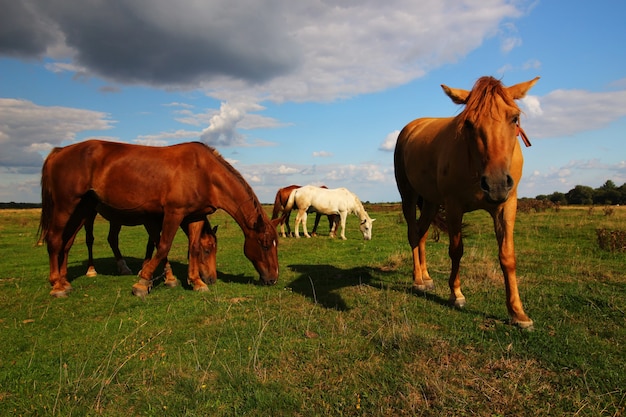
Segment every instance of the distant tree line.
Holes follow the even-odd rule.
[[[6,202],[0,202],[0,209],[21,209],[36,208],[40,208],[42,207],[41,203],[26,203]]]
[[[540,195],[536,196],[536,200],[546,200],[559,205],[609,205],[626,204],[626,182],[618,188],[612,180],[607,180],[603,185],[595,189],[589,186],[577,185],[566,193],[555,192],[548,195]]]
[[[607,180],[603,185],[595,189],[589,186],[577,185],[566,193],[557,192],[547,195],[538,195],[533,199],[543,203],[550,206],[550,202],[556,205],[626,205],[626,182],[619,187],[611,180]],[[41,208],[41,203],[20,203],[12,202],[6,203],[0,202],[0,209],[12,209]],[[522,201],[533,200],[532,198],[521,198]],[[366,200],[363,204],[373,204]]]

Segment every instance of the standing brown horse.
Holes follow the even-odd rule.
[[[139,281],[133,285],[133,293],[138,296],[146,296],[151,288],[153,271],[168,254],[177,229],[183,222],[194,223],[221,208],[232,216],[244,233],[244,254],[253,264],[265,284],[274,284],[278,278],[278,264],[276,223],[270,221],[253,191],[241,175],[213,149],[201,143],[187,143],[165,147],[154,147],[91,140],[53,150],[46,160],[42,170],[42,203],[41,230],[46,239],[50,264],[51,296],[64,296],[72,289],[67,279],[68,254],[78,231],[95,210],[107,218],[113,218],[121,213],[128,224],[142,224],[147,216],[162,217],[160,238],[155,256],[142,267]],[[197,244],[197,237],[189,238]]]
[[[188,259],[190,272],[189,276],[195,276],[196,270],[202,280],[189,279],[188,283],[193,284],[196,291],[208,291],[207,283],[214,283],[217,278],[216,264],[217,238],[216,234],[217,226],[212,228],[207,218],[206,218],[200,221],[189,223],[182,221],[181,228],[189,239]],[[109,231],[107,239],[115,257],[119,273],[123,275],[129,275],[133,274],[124,259],[119,248],[119,234],[123,225],[130,226],[135,226],[135,224],[124,222],[123,213],[119,213],[115,219],[111,218]],[[143,224],[149,236],[144,259],[144,264],[151,259],[155,248],[159,241],[161,230],[162,216],[146,217]],[[86,243],[88,251],[88,269],[85,276],[92,277],[97,276],[93,258],[93,244],[94,240],[93,229],[95,218],[95,214],[87,218],[84,225],[86,233]],[[169,287],[175,287],[178,283],[177,277],[173,273],[167,257],[164,272],[165,277],[164,284]],[[199,235],[199,247],[193,243],[198,240]]]
[[[292,185],[278,189],[276,195],[272,215],[272,220],[279,218],[280,212],[283,211],[283,215],[280,218],[281,233],[282,237],[292,236],[291,227],[290,229],[289,221],[291,210],[285,213],[284,209],[291,193],[295,189],[302,187],[298,185]],[[329,236],[334,239],[336,231],[338,215],[334,214],[327,215],[329,223]],[[311,235],[315,236],[318,225],[322,215],[321,213],[317,213]],[[285,234],[285,225],[287,229],[287,234]],[[327,189],[323,184],[321,187]]]
[[[519,126],[520,110],[514,100],[523,98],[540,77],[506,88],[501,82],[491,77],[481,77],[471,91],[450,88],[442,84],[443,91],[457,104],[464,104],[465,108],[458,116],[451,118],[423,118],[412,121],[399,133],[394,156],[396,182],[401,196],[403,213],[408,225],[408,238],[413,254],[413,287],[422,291],[434,288],[434,284],[427,271],[425,249],[428,228],[433,221],[441,221],[439,207],[445,208],[445,225],[450,237],[449,252],[452,264],[449,282],[451,303],[458,307],[465,306],[465,299],[460,288],[459,268],[463,250],[461,230],[463,213],[483,208],[492,216],[499,249],[499,259],[505,282],[507,308],[513,324],[523,328],[531,327],[533,322],[525,313],[518,293],[513,235],[517,204],[517,187],[522,174],[523,156],[516,136],[522,132]],[[416,204],[420,209],[420,217],[416,222]]]

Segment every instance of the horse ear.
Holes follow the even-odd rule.
[[[279,218],[271,220],[270,221],[271,223],[275,228],[279,226],[282,219],[279,216]]]
[[[526,96],[526,94],[534,85],[541,77],[535,77],[534,79],[526,82],[524,82],[508,87],[507,90],[513,99],[520,99]]]
[[[213,227],[212,230],[212,234],[216,234],[218,229],[218,225],[217,225]]]
[[[373,222],[376,221],[376,218],[370,220]]]
[[[455,104],[466,104],[467,98],[470,92],[466,90],[460,89],[454,89],[442,84],[441,86],[447,96],[450,97]]]

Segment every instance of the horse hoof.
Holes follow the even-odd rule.
[[[149,288],[143,285],[139,284],[134,284],[132,288],[132,292],[135,296],[143,298],[149,294]]]
[[[54,289],[50,291],[50,295],[53,297],[58,298],[64,298],[68,297],[68,292],[65,290],[56,290]]]
[[[529,319],[528,321],[520,321],[513,319],[512,322],[513,325],[523,330],[529,331],[533,331],[534,329],[534,325],[533,321]]]
[[[201,292],[205,292],[209,291],[209,289],[207,285],[203,283],[201,284],[203,285],[194,285],[194,286],[193,290],[196,291]]]
[[[97,272],[94,267],[89,267],[88,270],[85,275],[88,277],[95,277],[97,276]]]
[[[177,287],[179,282],[178,281],[175,277],[174,279],[169,279],[164,282],[164,285],[168,287],[169,288],[173,288]]]
[[[464,297],[460,298],[450,298],[450,303],[456,308],[461,309],[465,307],[466,303],[466,301]]]

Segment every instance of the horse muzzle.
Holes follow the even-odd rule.
[[[278,277],[268,277],[261,275],[260,277],[260,281],[263,285],[272,286],[276,284],[278,280]]]
[[[504,202],[508,199],[509,195],[515,184],[515,182],[511,176],[507,172],[507,174],[495,176],[489,176],[485,175],[481,177],[480,186],[486,197],[490,202],[499,204]]]

